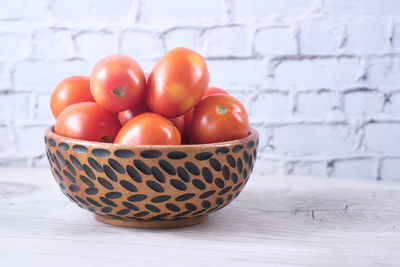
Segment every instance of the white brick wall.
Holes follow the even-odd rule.
[[[261,134],[259,159],[254,171],[281,173],[400,181],[400,26],[400,1],[390,0],[351,1],[345,0],[196,0],[192,1],[180,0],[90,0],[86,1],[54,0],[33,1],[29,0],[4,1],[0,10],[0,137],[0,165],[35,166],[47,164],[43,149],[43,130],[54,122],[49,107],[50,93],[61,79],[69,75],[89,74],[93,63],[100,58],[111,53],[124,53],[134,57],[148,72],[162,54],[176,46],[187,46],[206,56],[211,76],[211,85],[222,87],[241,100],[248,110],[252,124]]]

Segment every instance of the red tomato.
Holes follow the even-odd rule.
[[[246,137],[249,133],[249,123],[247,113],[243,105],[238,100],[231,96],[222,94],[215,94],[205,97],[194,109],[191,122],[191,143],[197,144],[221,142],[239,139]]]
[[[181,131],[183,139],[188,140],[190,139],[190,129],[191,119],[193,111],[193,109],[190,109],[184,116],[184,124],[183,131]],[[209,95],[214,94],[220,93],[228,95],[228,93],[224,90],[220,88],[214,87],[208,87],[202,99]]]
[[[147,106],[145,102],[141,102],[134,107],[134,108],[123,111],[118,113],[118,117],[122,125],[124,125],[131,119],[140,114],[147,112],[151,112],[151,111]],[[184,125],[184,116],[179,116],[181,117],[173,118],[168,118],[180,132],[182,132]]]
[[[126,123],[122,128],[116,137],[114,142],[119,144],[134,145],[179,145],[181,142],[181,137],[179,132],[177,128],[167,119],[155,113],[144,113],[135,117]]]
[[[182,133],[184,126],[184,117],[182,114],[182,116],[174,118],[168,118],[179,131],[181,133]]]
[[[56,118],[63,109],[70,105],[81,102],[93,102],[95,101],[90,91],[90,78],[86,76],[72,76],[65,79],[59,83],[53,92],[51,96],[50,105],[53,116]]]
[[[228,92],[220,88],[216,87],[208,87],[203,97],[203,100],[206,96],[219,93],[228,95]]]
[[[149,77],[147,85],[146,100],[148,105],[151,110],[166,117],[177,117],[183,115],[187,112],[199,102],[203,96],[209,82],[209,75],[205,61],[199,54],[194,51],[187,48],[180,47],[172,50],[165,54],[156,64]]]
[[[146,84],[145,77],[143,71],[136,61],[129,57],[124,55],[112,55],[104,58],[97,62],[92,71],[90,85],[92,94],[97,103],[106,109],[115,112],[119,112],[131,108],[143,98]]]
[[[102,142],[113,142],[115,137],[121,128],[121,125],[116,115],[111,112],[106,110],[96,103],[92,102],[84,102],[75,104],[69,106],[62,111],[57,118],[54,130],[56,134],[63,136],[82,140]]]
[[[118,113],[118,117],[122,125],[125,125],[129,120],[138,115],[146,112],[150,112],[151,111],[147,106],[145,101],[142,101],[138,103],[132,108]]]

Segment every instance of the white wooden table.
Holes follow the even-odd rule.
[[[103,224],[94,220],[93,215],[70,202],[59,190],[48,169],[30,169],[0,168],[0,266],[8,267],[17,266],[74,266],[147,266],[263,266],[289,265],[296,266],[343,266],[400,265],[400,184],[369,181],[277,176],[253,176],[240,196],[229,206],[211,215],[206,223],[186,228],[159,230],[122,228]]]

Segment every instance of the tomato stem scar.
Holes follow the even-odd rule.
[[[123,87],[122,87],[118,86],[120,87],[115,87],[113,90],[113,94],[118,97],[124,97],[126,92],[125,88]]]
[[[226,106],[220,105],[216,107],[216,109],[217,113],[222,115],[227,113],[228,112],[228,108]]]

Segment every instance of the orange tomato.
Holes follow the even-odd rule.
[[[188,140],[190,140],[190,129],[191,119],[193,111],[193,108],[187,112],[184,116],[184,126],[182,131],[181,131],[183,139]],[[220,88],[216,87],[208,87],[202,99],[203,99],[207,96],[212,94],[216,94],[219,93],[228,95],[228,92]]]
[[[119,144],[134,145],[179,145],[181,142],[181,137],[179,132],[177,128],[167,119],[155,113],[144,113],[135,117],[127,122],[122,128],[116,137],[114,142]]]
[[[206,97],[194,108],[191,123],[191,132],[190,141],[194,144],[199,144],[220,142],[240,139],[246,137],[249,133],[249,124],[247,112],[242,104],[238,100],[231,96],[222,94],[214,94]]]
[[[146,101],[149,108],[154,112],[162,115],[166,117],[177,117],[183,115],[187,112],[199,102],[203,96],[209,82],[209,75],[206,64],[203,58],[196,52],[187,48],[179,47],[168,52],[157,62],[150,75],[147,84]]]
[[[121,125],[116,115],[111,112],[106,110],[96,103],[92,102],[83,102],[75,104],[69,106],[62,111],[57,118],[54,130],[56,134],[63,136],[82,140],[102,142],[113,142],[115,137],[121,128]]]
[[[115,112],[119,112],[133,107],[143,98],[146,85],[145,77],[143,71],[136,61],[129,57],[124,55],[112,55],[104,58],[97,62],[92,71],[90,83],[90,86],[92,94],[97,103],[106,109]]]
[[[57,86],[53,92],[51,96],[50,105],[53,116],[57,118],[61,111],[70,105],[81,102],[93,102],[95,101],[90,91],[90,78],[86,76],[71,76],[61,81]]]

